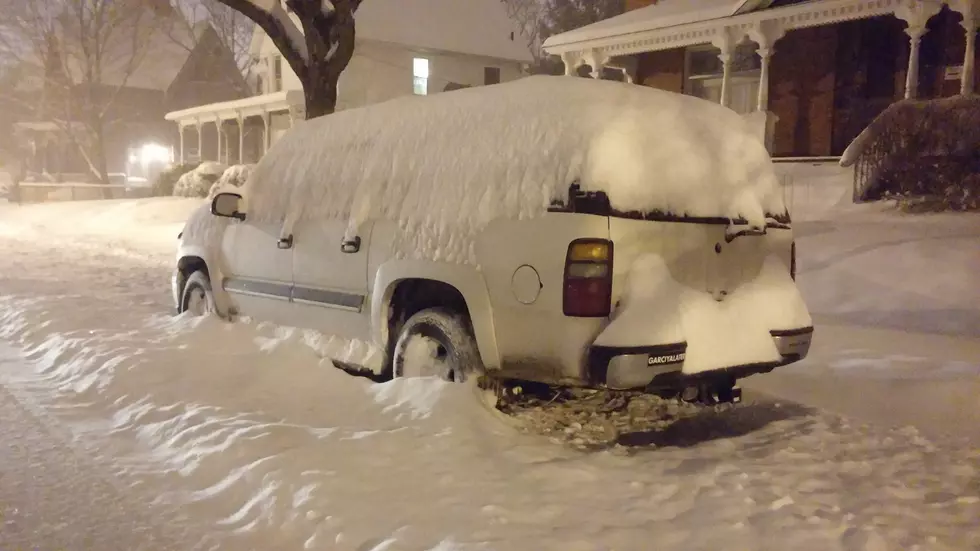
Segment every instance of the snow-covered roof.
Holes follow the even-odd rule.
[[[508,16],[504,3],[500,0],[368,0],[362,3],[356,14],[357,37],[426,49],[440,50],[530,63],[532,58],[526,38],[520,34],[518,24]]]
[[[306,121],[288,131],[261,160],[247,186],[248,216],[291,223],[301,218],[348,217],[354,229],[367,218],[386,218],[405,222],[410,242],[405,249],[438,259],[464,262],[472,257],[472,238],[477,230],[497,218],[526,218],[544,214],[553,200],[567,198],[569,185],[578,181],[584,191],[606,191],[613,207],[625,211],[663,211],[694,216],[743,218],[764,225],[765,214],[785,211],[771,159],[761,141],[734,111],[702,99],[624,83],[565,77],[534,76],[495,86],[472,88],[424,97],[411,96]]]
[[[170,112],[165,115],[165,120],[176,122],[182,125],[196,123],[198,119],[212,121],[216,118],[223,121],[228,120],[235,120],[240,116],[246,117],[287,110],[294,104],[300,104],[304,101],[302,91],[292,90],[282,90],[282,91],[192,107],[177,111]]]
[[[628,12],[593,24],[549,37],[544,43],[544,47],[549,47],[631,33],[729,17],[737,14],[748,7],[749,2],[756,4],[753,0],[662,0],[655,4]]]

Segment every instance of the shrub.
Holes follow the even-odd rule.
[[[153,196],[172,196],[174,193],[174,188],[177,182],[182,176],[198,167],[198,163],[185,163],[175,165],[161,173],[153,184]]]
[[[871,201],[889,198],[899,199],[905,209],[914,212],[929,210],[980,210],[980,96],[960,96],[935,100],[919,101],[911,100],[895,103],[882,112],[852,146],[856,151],[844,155],[857,163],[856,172],[858,176],[855,198],[861,201]]]
[[[225,165],[215,162],[205,161],[191,171],[184,174],[178,179],[172,194],[176,196],[205,198],[213,185],[219,179],[226,169]]]

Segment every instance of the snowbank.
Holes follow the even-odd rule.
[[[468,89],[426,98],[408,97],[303,122],[279,140],[257,166],[249,183],[250,215],[264,221],[286,221],[286,229],[302,217],[348,218],[351,232],[364,220],[378,217],[401,221],[408,235],[404,249],[412,253],[467,262],[473,234],[494,219],[525,218],[543,215],[552,201],[566,198],[569,185],[578,180],[585,191],[606,191],[614,209],[669,212],[697,216],[743,217],[756,224],[763,224],[766,213],[785,212],[772,163],[762,143],[740,117],[729,109],[692,97],[614,82],[560,77],[537,76],[491,87]],[[455,240],[451,253],[446,251],[450,237]]]
[[[52,235],[67,236],[93,235],[127,239],[158,238],[173,241],[176,235],[175,229],[184,224],[190,214],[203,203],[200,199],[169,197],[154,197],[154,198],[60,202],[6,206],[0,214],[0,223],[13,229],[26,230]]]
[[[219,180],[226,170],[226,166],[215,162],[204,162],[192,171],[186,173],[180,177],[174,187],[174,195],[185,197],[207,197],[209,192],[214,184]]]

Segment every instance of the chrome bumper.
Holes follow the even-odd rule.
[[[812,327],[783,331],[772,331],[771,334],[778,351],[787,363],[800,360],[807,356],[811,345],[814,328]]]
[[[673,386],[688,378],[727,376],[738,378],[770,371],[775,368],[801,360],[807,356],[812,341],[813,327],[790,330],[770,331],[774,343],[781,356],[780,361],[721,368],[704,372],[691,376],[681,373],[686,355],[687,343],[631,348],[617,348],[593,347],[589,360],[590,381],[594,384],[603,384],[609,388],[621,390],[643,388],[655,383],[667,382]]]

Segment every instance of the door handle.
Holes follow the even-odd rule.
[[[291,249],[293,245],[293,235],[291,234],[287,236],[279,239],[277,243],[278,249]]]
[[[351,254],[359,252],[361,244],[361,239],[359,236],[355,236],[353,239],[343,240],[341,244],[341,251],[347,254]]]

